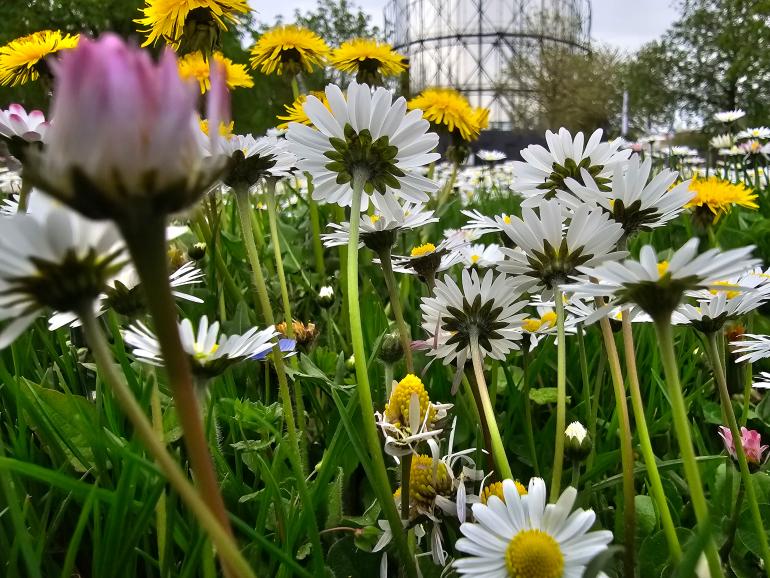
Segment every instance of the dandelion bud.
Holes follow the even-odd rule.
[[[575,461],[582,461],[590,454],[592,447],[592,441],[588,432],[580,422],[576,421],[569,424],[565,430],[565,454],[571,459]]]
[[[400,360],[404,355],[399,333],[396,331],[386,334],[384,337],[381,344],[379,356],[383,362],[392,364]]]
[[[321,288],[318,294],[318,302],[321,307],[326,309],[332,306],[334,302],[335,298],[334,291],[333,287],[328,285]]]
[[[200,261],[205,256],[207,247],[206,243],[200,242],[202,243],[196,243],[188,249],[188,257],[195,261]]]

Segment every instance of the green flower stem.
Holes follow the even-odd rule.
[[[583,385],[583,402],[585,406],[586,422],[591,439],[595,441],[596,423],[596,417],[592,410],[592,399],[587,357],[583,324],[578,322],[576,329],[582,385]],[[591,455],[595,453],[595,444],[592,444],[591,451]],[[591,457],[587,457],[587,463],[591,463]]]
[[[156,462],[170,484],[196,517],[201,527],[209,536],[216,548],[227,575],[243,578],[256,578],[254,573],[242,555],[231,533],[205,502],[193,486],[179,465],[169,453],[123,378],[117,371],[106,339],[89,305],[82,308],[79,314],[86,337],[104,381],[108,383],[123,411],[131,422],[136,433]],[[196,399],[195,395],[191,394],[192,399]]]
[[[166,501],[166,493],[164,489],[159,498],[155,508],[156,514],[158,554],[159,567],[165,567],[164,561],[166,549],[167,516]],[[159,442],[164,445],[164,430],[161,404],[157,380],[152,383],[151,401],[151,409],[152,427]]]
[[[317,523],[305,477],[295,423],[291,396],[280,346],[276,344],[273,349],[273,359],[279,384],[279,394],[281,398],[288,439],[288,458],[293,471],[306,522],[311,543],[315,571],[319,576],[324,574],[323,552]],[[267,325],[274,325],[274,318],[251,226],[249,199],[247,191],[236,191],[235,195],[244,239],[251,268],[253,281],[264,320]]]
[[[291,79],[291,84],[293,99],[295,100],[299,98],[300,94],[298,82],[297,77],[295,74]]]
[[[383,274],[389,295],[392,309],[396,322],[405,359],[406,367],[408,373],[414,373],[413,358],[411,348],[411,339],[409,329],[404,319],[399,293],[396,284],[396,280],[393,272],[390,246],[379,253]]]
[[[341,245],[339,248],[339,287],[343,288],[342,293],[342,307],[340,311],[340,323],[344,331],[348,333],[350,328],[349,315],[349,297],[347,292],[348,282],[347,278],[348,264],[348,246]],[[340,223],[347,219],[344,207],[334,205],[336,221]],[[350,339],[343,339],[342,347],[346,348],[346,342],[350,342]]]
[[[148,309],[151,314],[164,361],[164,365],[182,429],[192,469],[203,498],[227,531],[231,532],[227,513],[205,435],[198,398],[196,394],[189,360],[181,342],[177,320],[177,308],[172,294],[168,274],[165,214],[155,214],[134,221],[121,223],[123,235],[142,283]]]
[[[269,227],[274,251],[274,257],[280,286],[284,317],[286,326],[286,336],[290,339],[294,337],[293,324],[293,318],[289,299],[288,290],[283,264],[280,240],[277,223],[277,215],[275,191],[275,179],[269,178],[266,184],[266,193],[268,208]],[[299,383],[295,383],[294,391],[298,436],[303,466],[303,470],[307,472],[308,456],[304,402],[302,395],[302,389]],[[298,368],[296,358],[293,357],[290,362],[295,369]]]
[[[482,359],[477,334],[471,332],[470,339],[470,348],[476,383],[476,387],[481,403],[479,412],[487,427],[490,439],[490,445],[488,449],[493,457],[497,472],[501,480],[514,478],[507,457],[497,423],[494,407],[491,402],[484,375]]]
[[[400,497],[401,515],[402,519],[408,521],[410,518],[410,478],[411,472],[412,454],[409,453],[401,457],[401,492]]]
[[[384,362],[384,385],[385,399],[384,403],[388,403],[392,390],[392,384],[394,376],[394,363]]]
[[[554,289],[554,296],[557,319],[557,396],[556,425],[554,457],[550,490],[550,501],[555,502],[561,494],[561,489],[564,453],[564,445],[566,422],[566,341],[564,323],[564,310],[563,293],[557,285]]]
[[[620,436],[624,505],[623,509],[624,519],[624,576],[635,576],[635,534],[636,530],[635,515],[634,460],[629,416],[624,385],[619,357],[609,320],[605,315],[600,321],[601,330],[608,359],[615,397],[620,430]],[[603,305],[602,300],[597,300],[597,306]]]
[[[19,193],[18,202],[18,207],[17,212],[20,214],[26,213],[28,207],[29,199],[30,194],[32,189],[32,185],[28,179],[22,179],[21,188]]]
[[[530,354],[529,347],[525,345],[522,351],[523,355],[522,362],[523,379],[522,393],[524,400],[524,426],[535,476],[540,477],[540,473],[537,454],[532,417],[532,402],[530,398],[530,374],[529,370],[530,358]]]
[[[636,361],[634,341],[629,309],[625,307],[622,311],[622,326],[623,342],[627,374],[631,396],[635,422],[641,448],[650,482],[650,490],[658,508],[662,525],[672,559],[677,563],[681,557],[682,552],[661,480],[646,421],[643,399],[641,394]]]
[[[243,297],[228,268],[219,250],[218,243],[215,243],[212,238],[212,233],[200,209],[196,209],[193,214],[191,221],[198,229],[198,239],[206,243],[213,255],[216,268],[224,284],[225,291],[232,300],[236,302],[242,301]]]
[[[672,409],[672,416],[676,433],[680,448],[685,475],[689,488],[694,511],[699,525],[705,528],[710,528],[710,522],[708,508],[695,455],[690,432],[690,426],[685,401],[681,387],[674,348],[669,314],[654,320]],[[711,578],[718,578],[724,576],[717,551],[713,538],[709,540],[705,548]]]
[[[459,163],[454,162],[449,176],[447,180],[441,190],[438,196],[437,209],[441,207],[447,201],[455,183],[459,167]]]
[[[375,420],[373,403],[367,368],[367,357],[364,345],[359,299],[358,270],[359,225],[361,209],[361,198],[364,193],[364,187],[368,175],[365,171],[357,170],[353,174],[352,184],[353,194],[350,218],[350,230],[347,254],[347,295],[351,335],[359,397],[365,437],[372,462],[370,482],[391,529],[400,560],[410,578],[417,578],[417,570],[414,558],[410,552],[407,540],[393,496],[382,452],[381,444]]]
[[[490,450],[493,446],[487,421],[487,415],[483,410],[483,404],[475,376],[472,372],[465,370],[463,374],[463,383],[473,398],[475,411],[471,419],[476,418],[480,426],[481,432],[483,439],[483,447],[490,451],[485,452],[486,456],[487,468],[490,472],[498,470],[495,466],[495,459]]]
[[[766,575],[770,578],[770,547],[758,503],[755,487],[752,480],[740,432],[730,397],[723,368],[720,361],[717,343],[717,335],[714,331],[706,335],[706,340],[708,353],[719,391],[724,413],[726,414],[728,426],[731,432],[741,476],[756,532],[760,545]]]
[[[320,283],[324,283],[326,279],[326,274],[324,254],[320,236],[321,232],[319,212],[319,208],[318,204],[312,197],[313,187],[313,183],[309,173],[306,173],[308,181],[308,189],[307,198],[311,227],[312,237],[312,241],[316,271],[320,278]]]

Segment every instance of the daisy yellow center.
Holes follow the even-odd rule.
[[[556,312],[550,311],[544,314],[541,318],[542,323],[547,325],[552,328],[556,324],[557,317]]]
[[[538,529],[519,531],[510,541],[505,554],[506,567],[510,578],[558,578],[562,576],[564,565],[564,557],[558,542],[549,534]]]
[[[534,318],[529,318],[524,321],[522,326],[524,330],[528,332],[533,333],[539,330],[542,324],[541,320]]]
[[[421,257],[436,250],[436,246],[432,243],[426,243],[414,248],[410,254],[413,257]]]
[[[503,220],[505,224],[510,224],[511,222],[511,217],[508,215],[503,215]]]
[[[434,463],[432,456],[426,455],[414,455],[410,469],[410,501],[419,509],[428,510],[437,495],[448,495],[451,491],[451,482],[445,464],[441,462]]]
[[[377,223],[380,219],[381,218],[377,215],[370,215],[369,217],[371,224],[373,224]]]
[[[494,483],[487,485],[484,489],[480,497],[481,504],[487,504],[488,500],[493,496],[496,496],[505,503],[505,499],[503,491],[503,486],[502,482],[494,482]],[[520,496],[527,495],[528,492],[525,486],[517,480],[514,482],[517,490]]]
[[[740,291],[736,290],[728,289],[713,289],[709,291],[711,294],[716,295],[721,292],[725,293],[727,299],[734,299],[740,295]],[[733,284],[726,281],[718,281],[713,284],[715,285],[729,287],[733,286]]]
[[[419,257],[435,251],[436,247],[431,243],[428,243],[412,248],[410,255],[413,257]]]
[[[385,408],[385,414],[386,418],[390,423],[399,427],[408,426],[410,417],[410,408],[412,395],[416,395],[419,401],[420,413],[420,424],[424,419],[427,411],[429,414],[429,423],[433,417],[435,410],[432,406],[427,392],[420,378],[412,374],[409,374],[394,387],[389,400]]]
[[[471,255],[471,260],[474,264],[478,262],[480,258],[480,255],[476,254],[472,254],[474,255]]]
[[[193,356],[197,360],[203,359],[213,354],[218,350],[219,344],[215,343],[211,348],[207,350],[201,349],[203,348],[195,347],[196,350]]]
[[[657,265],[657,270],[659,277],[663,277],[668,271],[669,266],[669,262],[665,260],[660,262]]]

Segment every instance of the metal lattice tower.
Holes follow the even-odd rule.
[[[585,51],[589,49],[591,22],[591,0],[390,0],[384,10],[385,35],[388,41],[410,60],[410,93],[416,93],[427,87],[453,87],[464,93],[473,106],[483,106],[490,109],[490,128],[511,129],[508,104],[514,99],[530,99],[526,82],[511,79],[507,72],[518,62],[534,60],[545,46],[557,46],[573,51]]]

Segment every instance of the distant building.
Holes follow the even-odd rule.
[[[558,46],[577,51],[588,51],[591,28],[591,0],[390,0],[384,9],[385,35],[392,46],[410,59],[409,92],[414,94],[427,87],[453,87],[463,92],[474,106],[490,108],[490,128],[508,130],[514,128],[508,113],[514,101],[518,104],[530,98],[526,82],[512,77],[507,72],[519,62],[532,62],[543,47]]]

